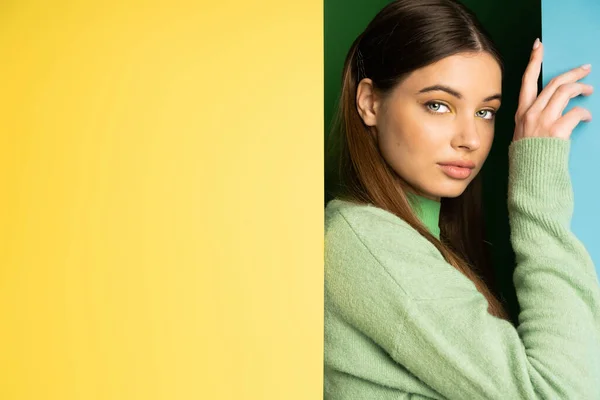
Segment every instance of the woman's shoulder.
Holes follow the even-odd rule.
[[[436,247],[404,220],[387,211],[372,205],[354,203],[337,199],[327,204],[326,211],[325,246],[325,259],[326,285],[332,297],[344,295],[348,291],[358,292],[371,289],[363,287],[363,281],[376,286],[386,285],[391,282],[412,299],[431,299],[446,296],[460,296],[473,290],[472,282],[448,263]]]
[[[370,237],[375,238],[382,237],[390,237],[423,238],[408,222],[386,210],[369,203],[358,203],[347,200],[337,198],[330,201],[325,208],[325,234],[334,233],[340,230],[351,230],[360,237]]]
[[[411,250],[424,249],[437,251],[433,245],[405,221],[394,214],[388,211],[370,204],[362,204],[335,198],[328,203],[325,210],[325,232],[326,246],[333,247],[343,247],[345,251],[357,250],[355,246],[360,245],[375,254],[384,253],[390,251],[399,251],[403,248]]]
[[[412,227],[402,219],[388,211],[368,203],[358,203],[342,199],[336,198],[328,202],[325,211],[325,228],[326,232],[332,229],[348,226],[355,229],[364,230],[364,229],[378,231],[382,228],[391,227],[415,231]]]

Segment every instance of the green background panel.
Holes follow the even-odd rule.
[[[503,105],[497,116],[495,140],[483,170],[485,215],[487,229],[486,240],[490,243],[492,259],[500,289],[508,304],[510,313],[515,320],[519,310],[512,280],[515,259],[510,243],[510,234],[507,210],[508,161],[507,154],[514,128],[514,115],[516,111],[522,75],[527,64],[532,45],[536,37],[541,37],[541,6],[539,0],[505,0],[487,1],[463,0],[464,5],[473,10],[494,39],[505,61],[505,72],[503,84]],[[340,88],[342,67],[347,52],[353,41],[380,9],[390,1],[374,0],[324,0],[325,98],[325,140],[328,135],[337,104]],[[326,167],[330,169],[331,159],[326,156]]]

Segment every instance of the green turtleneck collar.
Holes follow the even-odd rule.
[[[411,193],[407,193],[408,200],[414,211],[421,221],[434,236],[439,239],[440,235],[439,220],[440,216],[441,202],[433,200]]]

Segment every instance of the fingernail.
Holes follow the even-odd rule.
[[[587,70],[591,69],[591,64],[585,64],[584,66],[583,64],[581,68]]]
[[[534,50],[538,48],[540,45],[540,39],[538,38],[537,37],[534,43],[533,48]]]

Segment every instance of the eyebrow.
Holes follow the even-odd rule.
[[[459,99],[463,98],[462,94],[455,90],[447,86],[441,85],[433,85],[420,90],[419,93],[425,93],[433,91],[443,91]],[[501,100],[502,96],[499,93],[485,98],[482,102],[488,102],[494,100]]]

